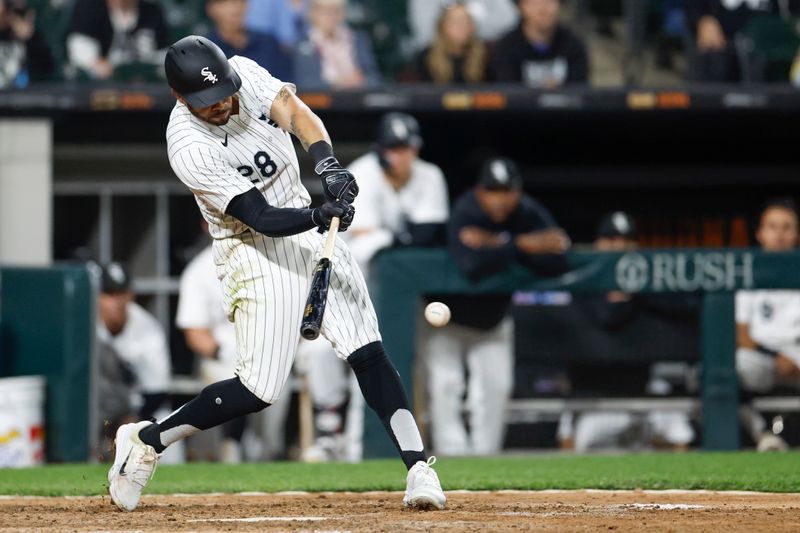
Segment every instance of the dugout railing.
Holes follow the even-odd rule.
[[[411,390],[415,349],[415,329],[421,308],[421,297],[426,294],[471,294],[509,292],[520,290],[561,290],[575,292],[597,292],[617,290],[633,293],[667,293],[702,292],[701,333],[702,371],[700,400],[702,424],[702,447],[707,450],[734,450],[739,448],[738,415],[739,396],[735,364],[734,294],[738,289],[800,288],[800,253],[765,253],[757,249],[670,249],[638,250],[625,253],[574,252],[569,254],[570,271],[556,278],[540,278],[521,266],[514,266],[506,272],[478,282],[470,282],[459,272],[446,249],[421,249],[389,250],[379,255],[374,262],[372,292],[386,348],[391,355],[408,390]],[[393,448],[376,417],[370,413],[365,422],[365,451],[367,456],[392,455]]]

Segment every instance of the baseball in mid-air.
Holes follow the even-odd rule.
[[[435,327],[443,327],[449,323],[451,316],[451,312],[448,306],[441,302],[430,302],[425,308],[424,315],[429,324]]]

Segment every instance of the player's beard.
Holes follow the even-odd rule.
[[[225,125],[229,121],[232,114],[232,109],[233,108],[229,107],[216,114],[209,117],[206,121],[214,125],[219,126]]]
[[[209,108],[197,109],[189,107],[190,112],[199,119],[207,123],[217,126],[226,125],[234,111],[233,99],[231,99],[231,104],[222,108],[218,111],[214,113],[210,113]]]

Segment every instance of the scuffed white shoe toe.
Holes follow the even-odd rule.
[[[147,421],[122,425],[117,431],[115,440],[116,446],[115,461],[108,473],[109,491],[112,500],[117,507],[124,511],[133,511],[138,506],[142,491],[155,472],[158,460],[158,455],[153,447],[142,442],[138,436],[139,431],[152,423]]]

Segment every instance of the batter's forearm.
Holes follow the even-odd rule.
[[[272,117],[282,128],[296,136],[305,150],[318,141],[324,141],[330,145],[331,141],[327,131],[321,119],[301,100],[295,95],[289,86],[284,86],[278,94],[272,106]]]
[[[308,151],[311,146],[320,141],[323,141],[329,145],[332,143],[324,125],[319,117],[303,104],[304,110],[300,110],[291,117],[290,124],[290,130],[300,141],[304,149]]]
[[[298,234],[310,230],[318,225],[314,222],[313,209],[297,208],[279,208],[271,206],[267,203],[263,196],[257,189],[254,188],[233,198],[229,203],[226,209],[226,214],[234,217],[256,231],[270,237],[283,237]]]

